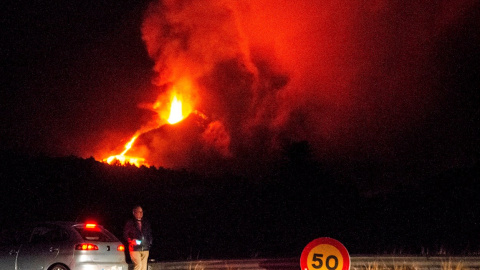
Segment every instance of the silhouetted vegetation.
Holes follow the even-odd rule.
[[[453,254],[478,254],[480,234],[480,209],[477,199],[480,188],[478,167],[449,171],[419,183],[405,184],[390,191],[371,196],[364,195],[352,184],[346,184],[311,159],[308,144],[300,142],[286,148],[283,160],[279,161],[274,170],[262,176],[261,180],[249,177],[226,174],[221,176],[209,177],[185,171],[176,171],[163,168],[107,165],[91,158],[30,156],[1,153],[2,215],[0,225],[4,228],[39,220],[78,220],[95,219],[120,237],[125,220],[131,216],[131,207],[136,204],[144,205],[145,216],[152,221],[155,236],[152,257],[165,260],[224,258],[283,257],[298,257],[307,243],[316,238],[325,236],[339,239],[352,254],[416,254],[420,255]]]

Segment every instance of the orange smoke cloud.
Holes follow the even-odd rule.
[[[176,1],[166,1],[153,4],[147,12],[142,28],[143,37],[149,54],[155,61],[155,70],[158,74],[155,83],[160,87],[171,85],[186,77],[195,83],[196,109],[208,115],[213,122],[208,125],[202,133],[200,142],[203,146],[204,153],[213,149],[226,159],[249,147],[248,141],[253,137],[252,128],[259,124],[264,124],[263,117],[272,113],[268,110],[271,106],[269,99],[288,82],[288,78],[275,62],[271,61],[275,56],[268,46],[261,45],[258,49],[253,50],[246,21],[251,12],[249,3],[240,3],[236,1],[198,1],[187,3]],[[189,146],[181,150],[186,155],[190,155]],[[260,56],[260,51],[268,54]]]
[[[321,156],[334,150],[337,154],[348,153],[355,155],[364,152],[358,145],[368,145],[370,155],[386,156],[395,154],[395,140],[444,98],[434,94],[437,75],[431,68],[437,44],[461,22],[462,16],[475,1],[439,1],[434,4],[421,2],[409,3],[382,0],[370,1],[265,1],[204,0],[192,1],[166,0],[152,3],[145,14],[142,31],[148,53],[155,62],[154,70],[158,73],[154,83],[161,89],[168,89],[184,81],[192,82],[187,92],[193,108],[208,116],[208,120],[189,134],[175,137],[174,147],[167,139],[141,138],[138,146],[161,166],[193,164],[192,155],[212,157],[212,151],[220,158],[248,159],[252,155],[267,159],[287,142],[308,140],[316,154]],[[163,158],[155,158],[154,151],[167,151],[163,148],[171,149],[172,155],[158,154]]]

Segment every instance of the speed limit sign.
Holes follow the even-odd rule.
[[[348,252],[346,248],[338,241],[334,239],[326,237],[322,237],[314,240],[307,245],[302,252],[300,262],[301,270],[349,270],[350,266],[350,257]]]

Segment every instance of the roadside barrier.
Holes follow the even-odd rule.
[[[351,257],[351,270],[480,270],[480,257],[476,256],[455,257],[441,256],[430,257],[412,256],[354,256]],[[168,262],[149,262],[149,270],[300,270],[299,258],[288,258],[286,259],[257,259],[235,260],[204,260],[190,261]]]

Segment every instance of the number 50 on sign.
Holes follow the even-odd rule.
[[[301,270],[349,270],[350,266],[350,257],[347,250],[340,242],[336,240],[331,238],[323,237],[314,240],[307,245],[304,249],[301,256],[300,262]]]

